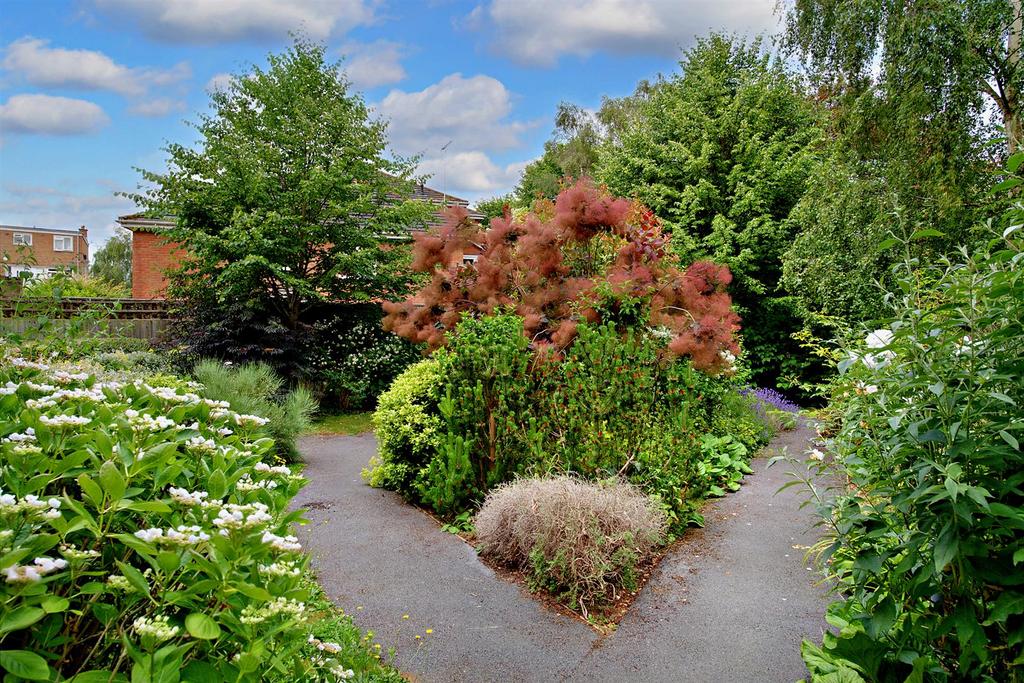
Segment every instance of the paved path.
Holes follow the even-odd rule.
[[[803,561],[803,547],[813,542],[810,513],[800,510],[794,488],[774,495],[786,478],[782,465],[765,470],[767,458],[786,445],[792,454],[802,452],[811,433],[803,429],[780,435],[752,465],[755,470],[741,490],[711,504],[706,512],[707,528],[689,531],[681,546],[665,558],[615,633],[603,639],[581,622],[546,609],[517,586],[497,578],[461,539],[441,531],[433,520],[392,493],[366,487],[359,474],[377,448],[373,436],[305,438],[300,444],[310,482],[295,501],[308,509],[309,524],[299,530],[326,593],[386,647],[397,648],[397,665],[417,682],[479,681],[710,682],[792,682],[806,675],[798,652],[802,637],[821,638],[826,597]]]

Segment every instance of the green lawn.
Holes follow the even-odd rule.
[[[351,435],[360,434],[372,431],[371,417],[373,412],[367,412],[349,413],[324,416],[315,421],[310,432],[316,434],[340,434]]]

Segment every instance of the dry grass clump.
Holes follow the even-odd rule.
[[[636,566],[650,557],[655,549],[664,542],[667,525],[666,515],[654,502],[629,483],[615,480],[602,483],[593,483],[566,476],[524,479],[498,487],[488,495],[474,522],[476,533],[481,543],[480,552],[486,557],[527,572],[534,587],[550,590],[586,615],[589,606],[615,599],[621,589],[636,590]]]

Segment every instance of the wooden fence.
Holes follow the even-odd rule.
[[[85,331],[101,332],[149,340],[156,339],[167,326],[171,318],[168,302],[163,300],[119,299],[70,297],[59,299],[17,297],[0,301],[0,327],[4,332],[22,334],[39,328],[42,322],[59,327],[84,326]]]

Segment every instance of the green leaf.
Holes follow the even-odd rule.
[[[221,633],[221,629],[215,620],[205,614],[196,612],[188,615],[185,620],[185,626],[189,633],[195,638],[205,640],[213,640],[219,637]]]
[[[1014,437],[1006,430],[1000,430],[999,434],[1002,439],[1015,450],[1020,450],[1018,440]]]
[[[122,509],[140,512],[146,512],[169,513],[172,511],[169,505],[160,500],[150,500],[148,501],[135,501],[124,505],[119,508]]]
[[[120,467],[115,462],[107,460],[100,468],[99,473],[99,479],[104,491],[107,493],[111,500],[119,500],[124,495],[126,488],[126,483],[124,478],[120,471]]]
[[[951,562],[956,555],[958,550],[958,539],[953,530],[952,525],[948,525],[936,541],[934,549],[934,564],[937,571],[942,572],[947,565]]]
[[[238,582],[234,587],[242,594],[253,599],[265,602],[269,601],[273,598],[270,593],[264,589],[248,583],[242,582]]]
[[[911,236],[911,240],[921,239],[931,237],[945,237],[945,234],[938,230],[934,229],[923,229],[914,232]]]
[[[103,498],[103,492],[99,485],[91,478],[86,474],[83,473],[76,479],[85,497],[97,508],[102,504]]]
[[[226,492],[226,481],[224,473],[218,469],[213,472],[210,476],[207,485],[207,489],[210,499],[219,499],[223,498]]]
[[[115,674],[108,670],[95,670],[80,673],[69,679],[67,683],[125,683],[128,679],[122,674]]]
[[[0,666],[10,673],[28,680],[49,680],[51,676],[50,668],[45,660],[37,654],[23,650],[5,650],[0,652]]]
[[[1000,392],[990,391],[989,396],[1013,406],[1017,405],[1015,401],[1010,397],[1005,394]]]
[[[38,607],[20,606],[5,615],[2,621],[0,621],[0,633],[5,633],[20,630],[28,627],[35,623],[44,617],[46,612]]]
[[[1022,180],[1018,178],[1009,178],[992,187],[989,193],[995,193],[1000,192],[1018,187],[1022,182]]]
[[[116,562],[122,573],[130,583],[144,595],[150,595],[150,590],[148,582],[143,574],[137,568],[120,561]]]
[[[40,605],[45,612],[50,613],[57,613],[66,611],[70,603],[68,599],[63,597],[52,595],[48,595],[41,601]]]
[[[1019,152],[1010,156],[1006,164],[1006,170],[1010,173],[1016,173],[1022,162],[1024,162],[1024,153]]]
[[[205,661],[193,660],[186,665],[182,672],[182,680],[186,683],[219,683],[227,678],[210,663]]]

